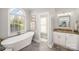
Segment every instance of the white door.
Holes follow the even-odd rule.
[[[49,19],[48,14],[40,14],[39,19],[39,37],[40,41],[42,41],[47,42],[48,40],[48,17]]]

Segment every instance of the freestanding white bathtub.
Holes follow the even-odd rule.
[[[27,32],[27,33],[20,35],[14,37],[8,38],[2,41],[1,44],[6,48],[10,48],[14,50],[15,51],[17,51],[31,44],[32,39],[34,34],[34,32]]]

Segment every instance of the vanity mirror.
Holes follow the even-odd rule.
[[[58,27],[61,28],[70,28],[70,16],[66,15],[68,16],[59,16],[58,19]]]

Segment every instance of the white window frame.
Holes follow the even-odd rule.
[[[9,11],[10,13],[10,9],[8,9],[8,36],[18,35],[17,34],[16,32],[14,33],[11,32],[10,25],[10,17],[9,19],[10,16]],[[26,32],[26,15],[24,10],[23,9],[19,9],[22,10],[23,14],[25,20],[23,21],[25,22],[24,25],[24,32],[22,33]]]

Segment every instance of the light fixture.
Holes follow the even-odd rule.
[[[65,13],[57,14],[57,16],[60,16],[71,15],[71,12],[69,12]]]

